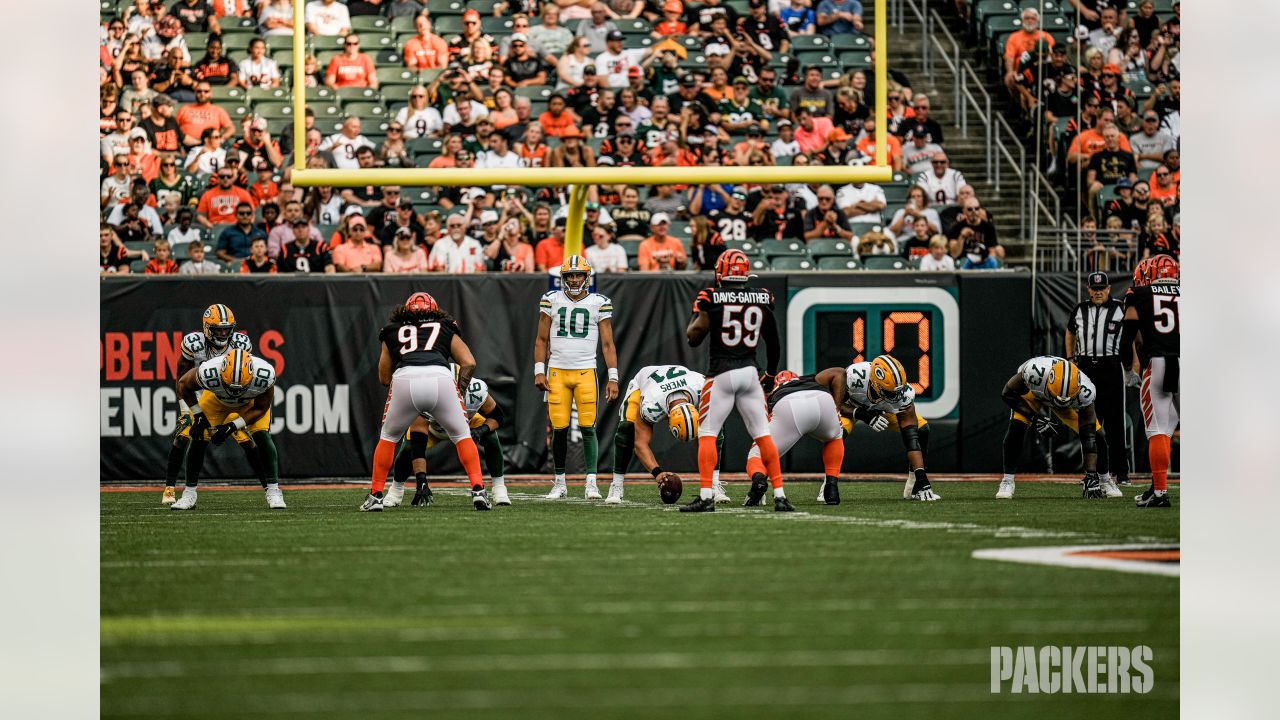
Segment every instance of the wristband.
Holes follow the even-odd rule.
[[[608,368],[608,377],[609,381],[614,382],[619,382],[619,374],[617,368],[612,368]]]
[[[233,427],[237,430],[244,430],[247,425],[246,421],[241,417],[237,416],[232,422]]]
[[[193,417],[197,417],[203,414],[203,408],[198,405],[190,406],[189,410]]]
[[[189,412],[191,409],[180,396],[178,399],[179,412],[180,414]]]
[[[656,479],[664,472],[661,466],[656,466],[650,471],[652,476]]]
[[[534,372],[536,376],[540,374],[545,375],[546,373],[546,367],[545,363],[541,362],[536,362],[534,366]]]

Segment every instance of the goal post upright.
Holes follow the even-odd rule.
[[[878,140],[887,133],[887,0],[875,0],[874,64],[876,136],[874,164],[865,166],[673,166],[608,168],[556,167],[501,169],[402,168],[352,169],[308,169],[306,165],[305,140],[306,86],[299,79],[300,69],[305,68],[305,0],[293,0],[294,14],[293,55],[294,62],[293,95],[294,160],[290,179],[295,187],[332,186],[344,187],[397,185],[406,187],[443,186],[447,187],[505,185],[528,186],[566,186],[569,190],[568,223],[566,227],[566,253],[579,253],[583,247],[582,226],[588,187],[595,184],[649,185],[670,184],[825,183],[836,185],[858,182],[883,183],[892,181],[893,172],[888,160],[887,143]]]

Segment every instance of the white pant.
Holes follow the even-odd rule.
[[[759,381],[758,371],[751,366],[726,371],[706,380],[702,391],[699,410],[699,437],[715,436],[719,434],[730,411],[736,407],[742,418],[751,437],[757,438],[769,433],[769,424],[764,393]]]
[[[1172,436],[1179,422],[1179,415],[1175,402],[1175,393],[1165,390],[1166,357],[1152,357],[1143,375],[1140,391],[1140,398],[1147,438],[1157,435]]]
[[[421,414],[430,415],[444,430],[454,444],[471,434],[465,411],[450,369],[440,366],[402,366],[394,372],[385,407],[380,438],[397,443],[417,416]]]
[[[775,404],[769,424],[769,430],[781,458],[803,437],[809,437],[824,443],[842,437],[842,429],[838,413],[832,395],[822,390],[806,390],[785,396]],[[758,446],[753,445],[748,457],[760,457]]]

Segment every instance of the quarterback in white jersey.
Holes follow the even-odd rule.
[[[1015,489],[1015,472],[1028,426],[1046,441],[1058,434],[1051,416],[1040,413],[1044,407],[1064,425],[1077,433],[1080,439],[1085,475],[1082,481],[1082,493],[1085,498],[1123,497],[1110,475],[1106,443],[1094,406],[1096,392],[1092,381],[1069,360],[1053,356],[1037,356],[1024,362],[1006,384],[1001,399],[1012,409],[1003,447],[1003,475],[996,499],[1012,499]]]
[[[220,357],[231,350],[238,349],[251,353],[252,343],[247,335],[236,331],[236,319],[228,306],[219,303],[209,306],[203,313],[201,330],[189,333],[183,338],[175,376],[180,379],[193,368],[208,360]],[[165,476],[166,480],[161,504],[172,505],[176,500],[176,482],[190,442],[190,431],[194,417],[178,392],[179,414],[178,423],[169,452]],[[256,470],[257,454],[247,433],[240,432],[233,435],[244,450],[251,466]]]
[[[846,397],[837,399],[842,412],[855,422],[860,421],[876,432],[891,428],[900,434],[907,456],[909,470],[903,492],[903,498],[925,501],[935,501],[941,499],[932,489],[924,467],[930,433],[927,421],[918,414],[914,404],[915,392],[909,381],[904,366],[890,354],[875,357],[871,362],[856,363],[844,369]]]
[[[565,473],[569,432],[573,405],[577,408],[579,427],[582,433],[586,471],[585,494],[586,499],[601,499],[596,484],[598,445],[595,427],[597,412],[597,343],[603,351],[608,371],[604,400],[611,403],[619,394],[617,362],[612,326],[613,305],[609,298],[589,290],[592,268],[583,256],[571,254],[559,268],[563,290],[548,292],[541,297],[539,322],[534,351],[534,381],[537,388],[547,393],[548,412],[552,427],[552,457],[555,480],[548,499],[558,499],[567,496]]]
[[[623,501],[625,473],[634,454],[655,479],[664,473],[650,447],[654,427],[665,421],[673,437],[680,442],[689,442],[696,438],[699,422],[699,406],[706,377],[681,365],[654,365],[642,367],[629,382],[619,412],[619,422],[614,441],[615,446],[613,477],[605,504],[619,504]],[[729,502],[730,498],[723,491],[717,466],[713,484],[717,502]]]
[[[178,383],[178,394],[190,405],[194,420],[190,429],[191,444],[187,457],[186,485],[182,497],[171,506],[174,510],[187,510],[195,507],[198,481],[208,444],[220,445],[229,437],[237,433],[246,435],[257,456],[255,469],[264,488],[268,506],[274,509],[286,507],[278,483],[278,456],[270,433],[271,413],[276,375],[272,364],[241,349],[232,349],[220,357],[207,360],[183,375]]]

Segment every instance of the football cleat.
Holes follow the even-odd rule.
[[[1172,506],[1167,493],[1163,495],[1156,495],[1153,487],[1148,487],[1143,493],[1135,497],[1135,503],[1137,507],[1144,508],[1158,508],[1163,507],[1167,508]]]
[[[478,511],[488,511],[492,509],[490,504],[485,495],[483,490],[472,491],[472,501],[474,509]]]
[[[775,497],[774,502],[774,506],[775,512],[793,512],[796,510],[785,496]]]
[[[383,508],[396,507],[402,504],[405,490],[404,483],[392,482],[391,486],[383,498]]]
[[[286,509],[287,506],[283,498],[283,494],[281,489],[277,487],[275,488],[266,488],[265,495],[267,506],[271,509]]]
[[[731,503],[731,498],[725,493],[723,483],[717,480],[713,484],[713,499],[715,503],[720,504]]]
[[[920,501],[934,501],[941,500],[941,496],[937,495],[932,489],[931,485],[923,468],[910,473],[914,480],[909,497],[909,499]]]
[[[163,491],[162,496],[162,505],[171,505],[175,503],[176,499],[176,488],[171,486],[166,486]]]
[[[383,511],[383,499],[378,495],[370,493],[359,508],[360,512],[379,512]]]
[[[618,505],[623,502],[624,488],[621,483],[611,483],[608,495],[607,496],[604,501],[606,505]]]
[[[584,488],[584,498],[590,500],[598,500],[602,498],[602,496],[599,491],[597,484],[593,479],[585,483]]]
[[[509,506],[512,504],[507,492],[505,485],[494,485],[492,491],[494,504],[501,506]]]
[[[752,476],[752,484],[743,505],[749,507],[759,506],[765,494],[769,487],[767,476],[761,473],[757,473]]]
[[[713,499],[705,499],[698,497],[688,504],[680,507],[678,511],[695,513],[706,512],[715,512],[715,503]]]
[[[998,491],[996,495],[996,499],[1010,499],[1014,496],[1015,484],[1013,479],[1002,479],[1000,483]]]
[[[554,485],[550,491],[545,497],[545,499],[552,500],[564,499],[568,496],[567,487],[566,485]]]
[[[1109,476],[1104,476],[1101,481],[1101,488],[1106,497],[1111,498],[1119,498],[1124,496],[1123,492],[1118,488],[1114,480]]]
[[[838,486],[838,478],[834,476],[826,476],[820,489],[818,500],[827,505],[839,505],[841,501]]]
[[[428,484],[424,484],[421,488],[417,490],[411,502],[411,506],[416,507],[422,507],[432,505],[434,501],[433,496],[433,492]]]
[[[188,510],[194,508],[197,502],[197,489],[190,487],[184,487],[183,493],[179,499],[170,506],[170,510]]]

